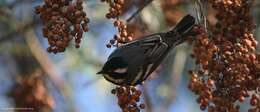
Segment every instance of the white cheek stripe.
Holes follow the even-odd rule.
[[[149,64],[145,74],[144,79],[148,76],[151,69],[153,65],[154,64]]]
[[[140,79],[144,71],[143,72],[143,68],[139,68],[142,69],[140,71],[135,78],[131,83],[133,85]]]
[[[104,77],[108,80],[116,83],[120,83],[124,81],[124,79],[115,79],[107,74],[104,74]]]
[[[128,68],[127,67],[125,68],[119,68],[115,70],[114,71],[114,72],[119,73],[126,73]]]

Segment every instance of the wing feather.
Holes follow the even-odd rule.
[[[165,43],[162,40],[161,36],[159,35],[153,35],[155,36],[145,38],[137,41],[134,43],[138,43],[139,48],[145,49],[143,56],[145,56],[145,60],[143,64],[142,62],[141,68],[138,69],[142,71],[142,72],[134,75],[133,79],[131,79],[131,84],[137,84],[143,82],[158,66],[164,57],[167,53],[167,50],[169,50],[169,46]],[[127,44],[129,45],[133,45],[133,43],[131,44]]]

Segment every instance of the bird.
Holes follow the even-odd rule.
[[[125,86],[135,86],[144,82],[149,76],[160,64],[170,51],[180,44],[187,40],[189,33],[195,24],[195,18],[188,14],[181,19],[174,28],[168,31],[164,32],[155,33],[132,41],[124,44],[116,48],[109,56],[107,60],[101,70],[96,74],[102,74],[105,79],[110,82],[116,85]]]

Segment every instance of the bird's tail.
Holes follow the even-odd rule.
[[[181,19],[173,29],[174,30],[178,33],[182,35],[190,31],[194,25],[195,23],[195,18],[194,17],[190,15],[187,15]]]
[[[178,41],[178,43],[181,43],[187,39],[187,33],[188,35],[191,29],[192,29],[195,24],[195,19],[194,17],[190,15],[187,15],[181,19],[173,29],[168,32],[167,33],[167,37],[171,37],[172,38],[173,36],[174,40],[174,41]]]

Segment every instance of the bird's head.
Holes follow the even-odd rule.
[[[104,65],[101,71],[100,71],[96,74],[108,74],[116,72],[117,73],[123,73],[125,70],[125,73],[127,69],[127,65],[126,63],[122,58],[118,57],[114,57],[114,58],[109,59]]]
[[[108,81],[118,85],[122,85],[127,79],[127,73],[128,67],[126,63],[123,59],[119,57],[114,57],[116,58],[112,58],[107,61],[103,67],[102,70],[97,73],[98,74],[102,74],[107,81],[108,79]]]

